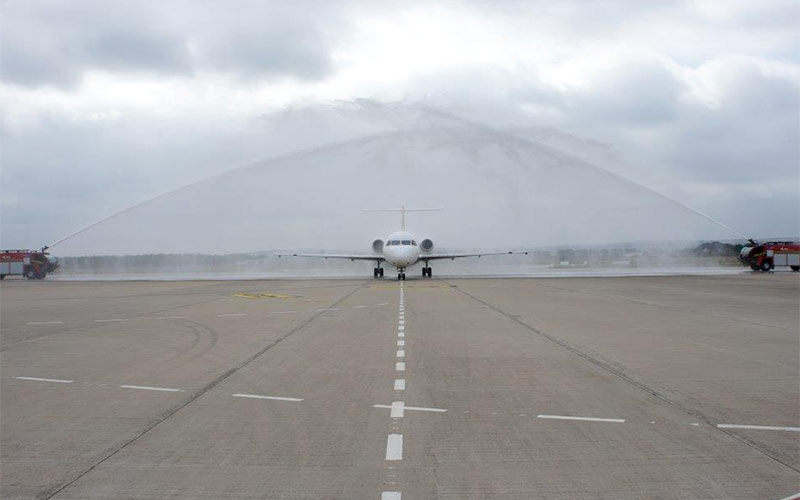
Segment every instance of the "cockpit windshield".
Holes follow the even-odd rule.
[[[402,240],[402,245],[411,245],[411,240]]]

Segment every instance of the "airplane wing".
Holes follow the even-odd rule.
[[[477,257],[497,255],[502,255],[523,254],[527,255],[530,251],[507,251],[505,252],[493,252],[471,253],[444,253],[422,254],[420,255],[419,260],[423,261],[432,260],[450,259],[453,260],[457,258],[470,257]]]
[[[276,254],[275,257],[299,257],[322,258],[327,259],[331,258],[336,259],[347,259],[352,261],[361,260],[380,262],[384,261],[383,257],[379,255],[372,255],[354,254],[350,255],[346,254],[307,254],[290,253],[286,254]]]

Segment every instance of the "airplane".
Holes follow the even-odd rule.
[[[434,243],[432,239],[426,238],[418,242],[414,235],[406,231],[405,216],[406,212],[422,212],[443,210],[438,208],[408,208],[402,206],[398,209],[365,209],[369,212],[399,212],[401,216],[401,229],[388,235],[385,240],[379,239],[372,241],[372,255],[358,254],[276,254],[277,258],[287,256],[298,257],[346,259],[353,261],[359,260],[376,262],[373,272],[373,278],[383,278],[385,269],[380,265],[384,262],[397,268],[397,280],[406,280],[406,268],[413,266],[419,262],[423,262],[422,277],[432,278],[432,269],[429,261],[437,260],[496,255],[523,254],[527,255],[529,251],[484,252],[478,253],[433,253]]]

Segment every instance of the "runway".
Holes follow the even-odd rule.
[[[516,279],[318,280],[62,282],[3,281],[0,287],[0,438],[1,498],[112,499],[577,499],[784,499],[800,492],[800,278],[794,273],[754,274],[718,276]]]

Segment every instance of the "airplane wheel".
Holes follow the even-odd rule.
[[[800,272],[800,266],[791,266],[791,270],[794,272]]]
[[[402,279],[402,274],[400,273],[398,273],[398,278],[397,276],[398,281]]]
[[[384,270],[383,268],[379,268],[379,276],[382,277],[384,276]]]
[[[428,277],[431,278],[432,278],[432,268],[430,267],[428,267],[427,272]]]
[[[378,270],[376,267],[373,271],[373,277],[376,278],[378,277]]]

